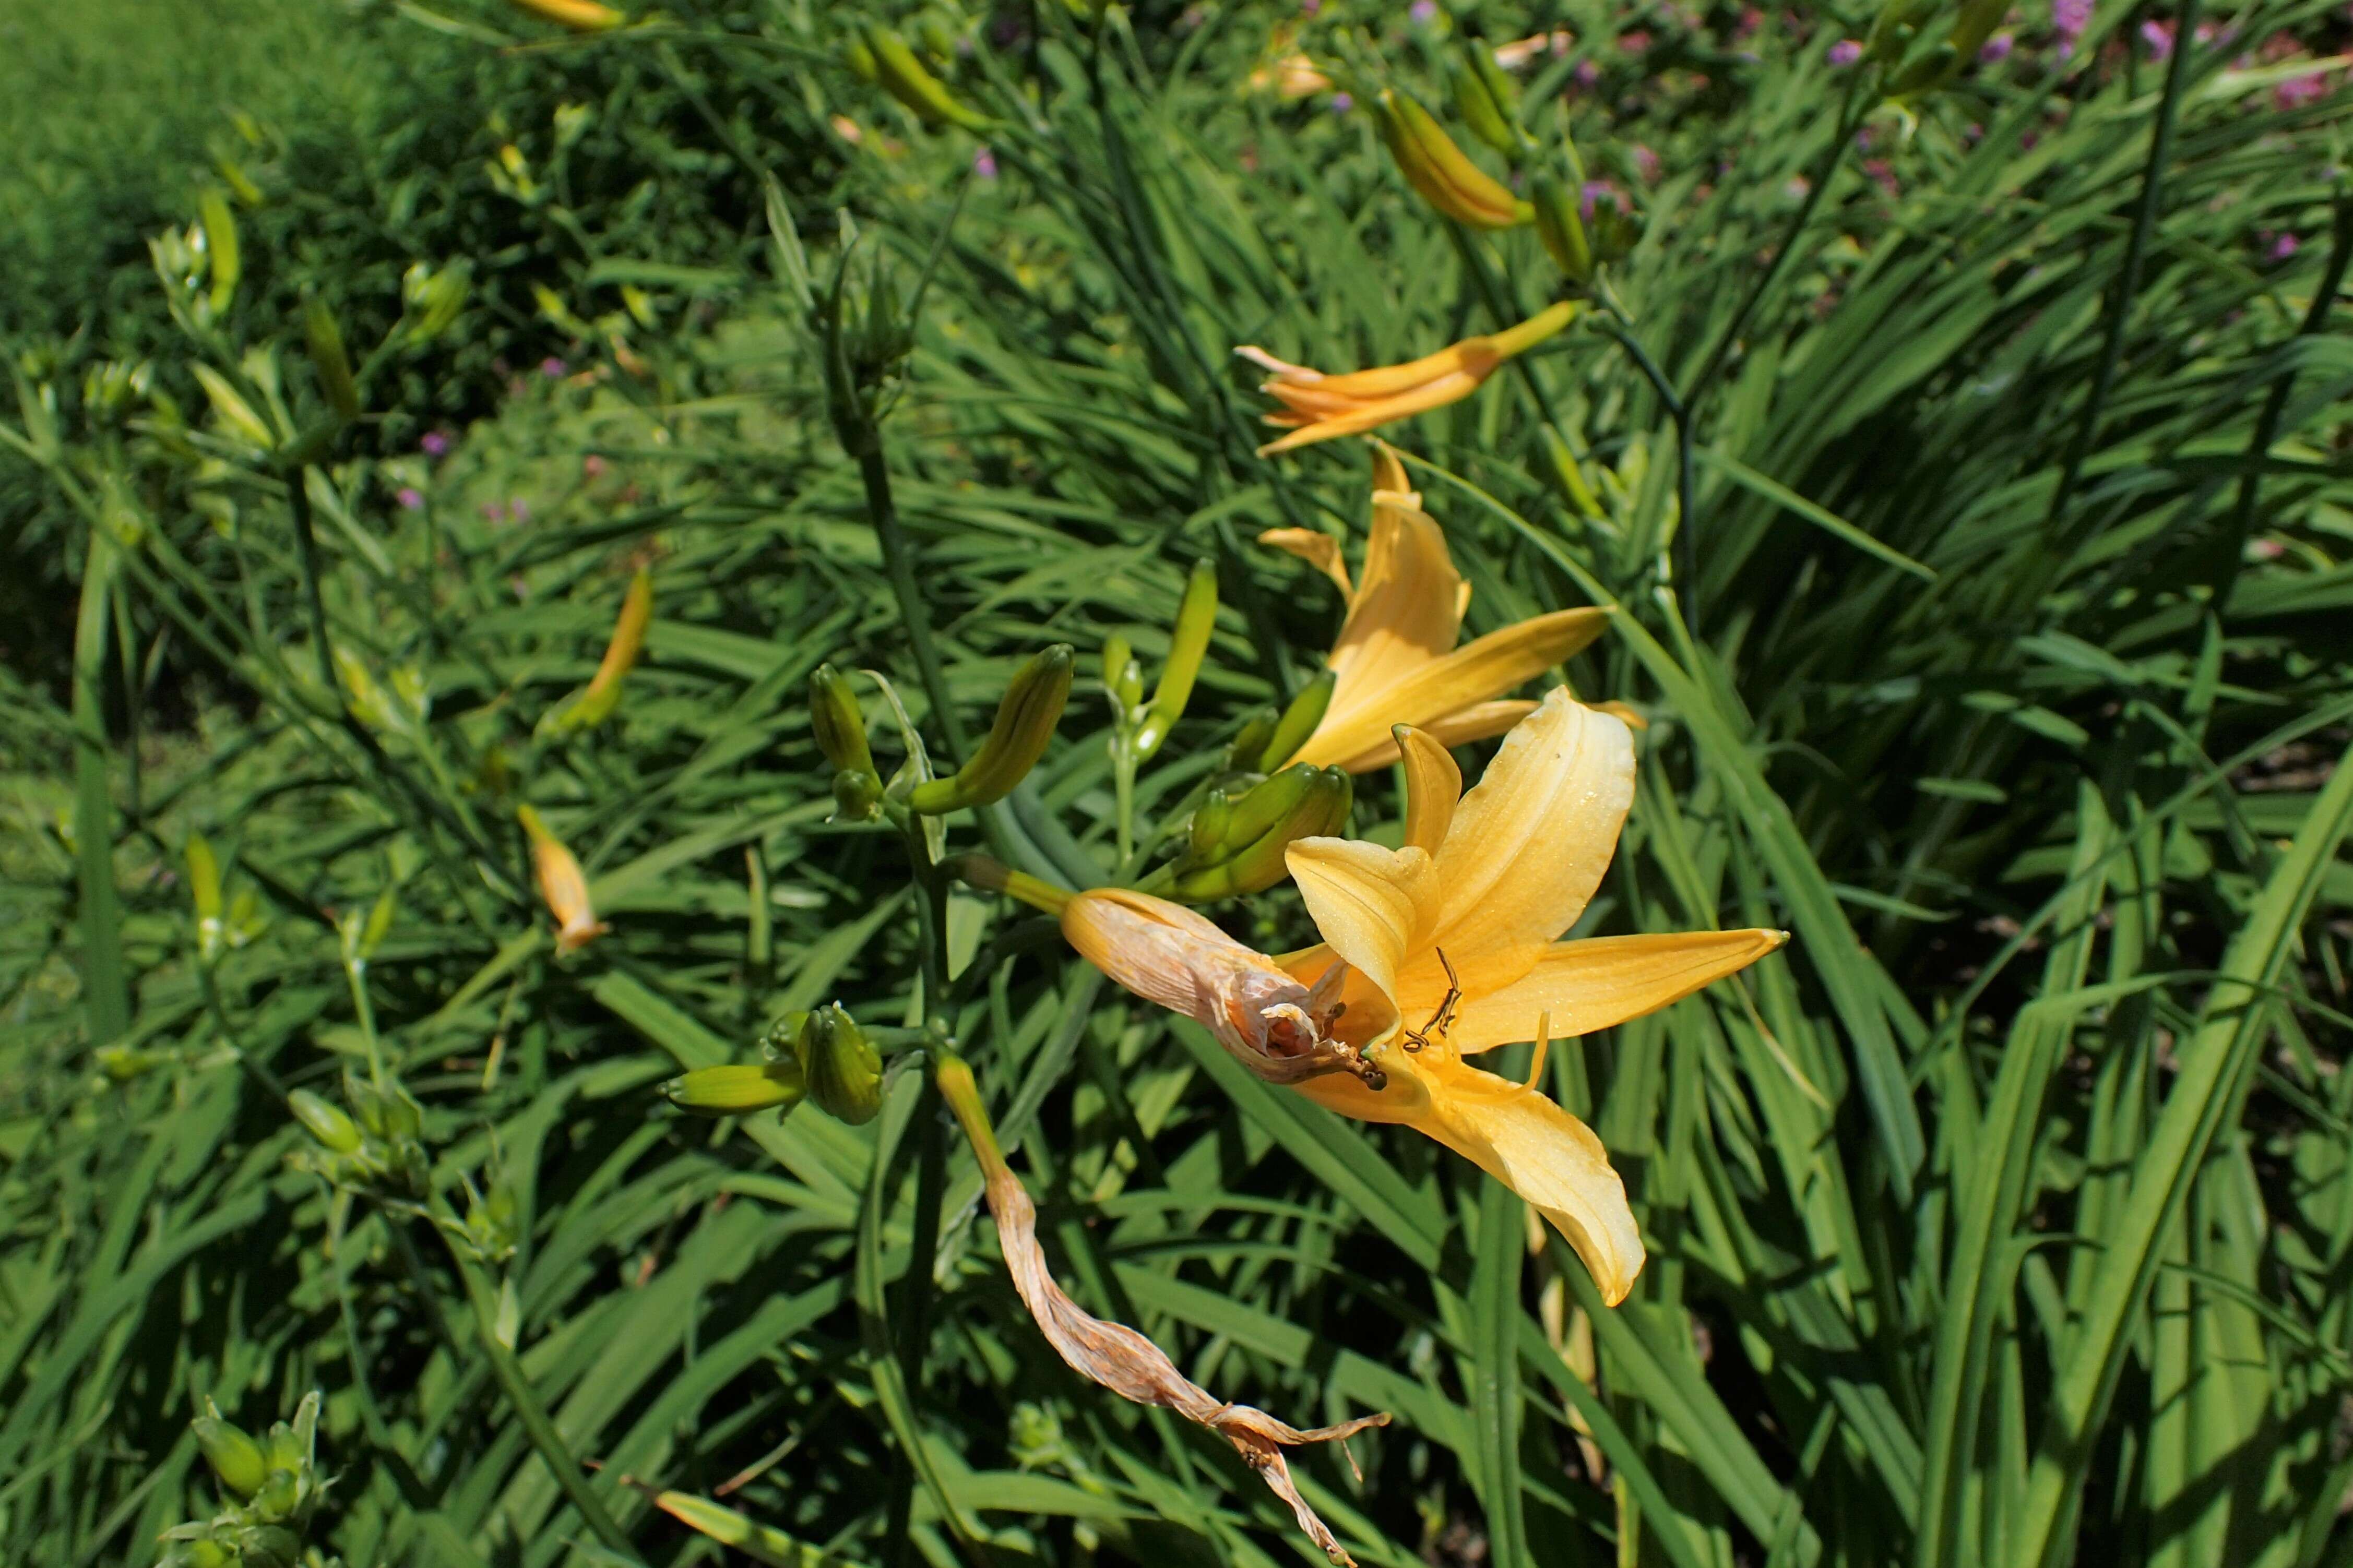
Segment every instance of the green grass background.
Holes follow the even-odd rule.
[[[649,1565],[723,1556],[620,1479],[730,1496],[773,1561],[1244,1563],[1304,1560],[1286,1515],[1219,1443],[1077,1382],[1019,1313],[963,1152],[906,1076],[880,1121],[685,1122],[653,1090],[683,1066],[745,1058],[771,1016],[836,997],[879,1028],[914,1018],[915,923],[892,843],[838,824],[801,701],[818,662],[886,671],[935,752],[983,723],[1017,663],[1058,639],[1081,649],[1082,687],[1030,786],[950,837],[1068,881],[1108,878],[1113,795],[1095,658],[1114,633],[1156,662],[1190,562],[1216,562],[1225,605],[1199,694],[1138,803],[1163,822],[1245,722],[1317,668],[1339,606],[1254,532],[1312,525],[1361,547],[1365,467],[1345,447],[1264,464],[1240,342],[1336,369],[1409,356],[1535,309],[1558,285],[1533,235],[1457,235],[1405,188],[1365,116],[1247,91],[1289,6],[1142,7],[1097,32],[1059,8],[932,18],[974,43],[934,62],[1004,123],[986,139],[925,130],[839,64],[847,8],[685,3],[648,30],[574,42],[504,9],[110,5],[5,14],[11,265],[0,780],[0,1556],[35,1563],[152,1563],[162,1530],[215,1507],[187,1424],[207,1399],[256,1429],[323,1389],[322,1559],[484,1568],[630,1560],[589,1528],[583,1495]],[[1364,1563],[2316,1565],[2349,1561],[2353,1087],[2347,1058],[2353,595],[2344,320],[2313,305],[2342,268],[2344,93],[2273,98],[2342,27],[2322,6],[2221,13],[2235,37],[2170,71],[2133,42],[2142,9],[2103,6],[2073,74],[2053,73],[2046,18],[2019,14],[2020,54],[1841,153],[1848,82],[1823,57],[1869,16],[1618,13],[1505,5],[1317,17],[1311,46],[1441,101],[1452,37],[1571,27],[1581,42],[1531,78],[1529,129],[1640,195],[1641,240],[1612,275],[1642,354],[1695,401],[1688,519],[1673,411],[1599,321],[1398,435],[1474,590],[1472,631],[1574,603],[1617,605],[1613,634],[1562,674],[1649,716],[1630,832],[1584,931],[1785,925],[1794,945],[1737,982],[1552,1055],[1547,1086],[1609,1144],[1653,1250],[1636,1297],[1611,1311],[1557,1244],[1533,1252],[1509,1195],[1410,1134],[1345,1125],[1252,1080],[1198,1033],[1112,991],[1016,910],[956,899],[957,1026],[1075,1295],[1155,1336],[1197,1382],[1302,1423],[1388,1408],[1392,1426],[1300,1463],[1308,1494]],[[938,255],[886,443],[922,603],[893,584],[766,231],[770,176],[829,278],[847,213],[902,290]],[[375,1055],[418,1098],[436,1190],[512,1202],[513,1257],[476,1263],[410,1213],[323,1188],[280,1091],[333,1085]],[[593,668],[631,567],[654,563],[657,621],[617,724],[559,746],[529,732]],[[144,243],[226,183],[237,163],[243,275],[216,313],[158,279]],[[532,801],[585,858],[612,935],[556,960],[509,807]],[[306,300],[333,313],[364,371],[369,418],[290,458],[326,406],[302,346]],[[185,858],[192,832],[221,850],[241,942],[201,960]],[[401,283],[415,264],[471,276],[455,321],[424,333]],[[1270,951],[1308,931],[1281,891],[1212,912]],[[213,405],[195,365],[239,385],[279,432],[264,452]],[[1396,832],[1394,781],[1361,780],[1354,831]],[[409,706],[349,708],[332,651]],[[946,711],[917,678],[910,618],[939,642]],[[389,897],[390,924],[361,965],[353,924]],[[514,1357],[483,1331],[512,1287]]]

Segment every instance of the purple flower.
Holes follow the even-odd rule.
[[[450,441],[447,433],[437,430],[428,432],[420,439],[420,448],[427,456],[438,458],[449,450]]]
[[[1411,21],[1425,27],[1436,19],[1439,9],[1436,0],[1415,0],[1409,12]]]
[[[985,146],[976,150],[972,166],[976,176],[985,180],[995,180],[998,174],[998,167],[990,149]]]
[[[1630,148],[1630,156],[1640,177],[1647,183],[1655,182],[1659,175],[1660,161],[1658,154],[1645,145],[1634,144]]]
[[[2006,59],[2013,50],[2015,43],[2013,35],[2006,31],[1995,34],[1989,37],[1981,47],[1978,57],[1980,64],[1990,66],[1998,64]]]
[[[522,499],[515,499],[509,503],[509,514],[512,521],[519,522],[526,521],[530,515],[529,505]]]
[[[565,361],[553,355],[543,360],[539,368],[543,375],[550,379],[561,379],[566,373],[568,368]]]
[[[404,510],[414,511],[422,510],[426,501],[423,494],[414,487],[403,486],[396,491],[396,500]]]
[[[1572,79],[1578,87],[1589,89],[1599,81],[1601,73],[1597,62],[1589,58],[1579,62],[1572,70]]]
[[[1826,57],[1829,65],[1837,68],[1844,68],[1853,65],[1862,58],[1862,47],[1860,42],[1850,39],[1843,39],[1831,46]]]
[[[2315,71],[2280,82],[2274,89],[2272,96],[2275,108],[2284,111],[2298,109],[2321,98],[2327,92],[2327,81],[2326,73]]]
[[[1322,0],[1301,0],[1301,9],[1303,15],[1311,18],[1318,15],[1322,7]]]
[[[2061,58],[2072,54],[2073,45],[2085,31],[2092,18],[2093,0],[2052,0],[2052,26],[2061,41]]]
[[[2273,240],[2266,253],[2267,259],[2274,263],[2283,262],[2292,258],[2300,249],[2300,242],[2294,233],[2282,232]]]
[[[1333,114],[1345,114],[1352,110],[1354,103],[1352,95],[1345,91],[1336,91],[1331,97],[1327,105]]]
[[[2151,18],[2143,21],[2137,30],[2152,61],[2163,61],[2169,58],[2174,47],[2176,28],[2174,23]]]
[[[502,521],[504,516],[504,507],[499,502],[485,502],[480,509],[485,519],[494,523]]]
[[[1618,40],[1620,46],[1626,53],[1638,55],[1645,53],[1650,49],[1652,41],[1650,34],[1643,30],[1634,30],[1620,35]]]

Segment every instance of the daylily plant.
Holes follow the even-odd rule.
[[[1082,954],[1130,991],[1197,1019],[1252,1069],[1353,1119],[1409,1125],[1462,1154],[1536,1206],[1580,1255],[1609,1304],[1627,1296],[1646,1256],[1621,1184],[1596,1134],[1535,1088],[1547,1039],[1591,1033],[1662,1008],[1778,949],[1787,933],[1763,930],[1557,940],[1586,910],[1612,856],[1634,789],[1634,752],[1628,726],[1556,689],[1509,735],[1478,786],[1464,795],[1457,764],[1434,736],[1399,727],[1409,797],[1401,848],[1338,838],[1305,838],[1289,847],[1288,862],[1324,942],[1281,958],[1255,952],[1191,910],[1129,891],[1104,889],[1074,897],[1061,914],[1063,931]],[[1540,1047],[1526,1085],[1471,1067],[1466,1057],[1530,1039]]]
[[[1535,709],[1533,701],[1500,700],[1499,696],[1559,663],[1594,641],[1606,626],[1607,611],[1588,607],[1540,615],[1456,647],[1471,587],[1452,564],[1441,528],[1424,511],[1394,451],[1375,442],[1374,516],[1359,583],[1353,584],[1332,536],[1303,528],[1267,531],[1259,542],[1300,556],[1333,578],[1346,598],[1348,612],[1327,664],[1336,681],[1321,721],[1297,752],[1276,764],[1304,763],[1361,772],[1388,765],[1398,756],[1391,730],[1399,723],[1425,729],[1442,744],[1458,744],[1504,732]]]
[[[1240,346],[1235,353],[1271,373],[1260,388],[1284,405],[1282,411],[1264,416],[1267,424],[1291,428],[1291,432],[1258,448],[1258,456],[1266,457],[1313,443],[1363,433],[1399,418],[1449,405],[1470,395],[1504,363],[1559,333],[1582,309],[1578,301],[1560,301],[1506,331],[1465,339],[1432,354],[1403,363],[1333,375],[1280,359],[1255,346]]]

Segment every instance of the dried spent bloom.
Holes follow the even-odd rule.
[[[1452,563],[1443,531],[1423,510],[1394,451],[1376,442],[1373,489],[1374,518],[1358,582],[1353,585],[1334,539],[1309,530],[1276,530],[1261,534],[1260,542],[1300,556],[1333,578],[1347,599],[1348,612],[1327,664],[1335,683],[1320,721],[1292,757],[1271,759],[1276,766],[1302,761],[1361,773],[1396,761],[1395,725],[1407,724],[1426,730],[1446,745],[1500,734],[1534,710],[1532,701],[1501,700],[1502,694],[1551,668],[1594,641],[1607,626],[1607,611],[1583,607],[1537,616],[1456,647],[1471,589]]]
[[[1556,692],[1507,738],[1480,784],[1466,795],[1446,748],[1416,731],[1399,734],[1409,793],[1402,848],[1335,838],[1302,839],[1287,856],[1324,945],[1272,959],[1232,942],[1140,941],[1120,928],[1129,915],[1176,920],[1141,895],[1105,890],[1077,895],[1063,914],[1064,931],[1092,928],[1081,951],[1124,987],[1195,1017],[1229,1047],[1261,1038],[1285,1066],[1277,1080],[1349,1118],[1409,1125],[1468,1158],[1535,1206],[1577,1250],[1609,1304],[1624,1300],[1645,1259],[1622,1185],[1593,1132],[1533,1086],[1508,1080],[1468,1065],[1464,1057],[1514,1042],[1590,1033],[1660,1009],[1777,950],[1786,933],[1758,930],[1556,940],[1585,910],[1610,859],[1634,787],[1631,734],[1620,721]],[[1256,1021],[1234,1013],[1266,995],[1276,999]],[[1333,1064],[1298,1077],[1296,1062]],[[1235,1053],[1259,1071],[1253,1052]]]
[[[1424,358],[1384,367],[1333,375],[1283,361],[1251,344],[1239,347],[1236,353],[1271,373],[1261,388],[1285,405],[1264,418],[1269,425],[1292,427],[1290,433],[1257,449],[1261,458],[1343,436],[1363,433],[1392,421],[1457,402],[1473,393],[1502,363],[1558,334],[1582,309],[1577,301],[1561,301],[1505,331],[1466,339]]]
[[[1016,1290],[1047,1340],[1067,1364],[1082,1375],[1133,1402],[1165,1408],[1219,1433],[1292,1510],[1300,1527],[1333,1563],[1353,1567],[1353,1558],[1297,1490],[1283,1453],[1285,1447],[1339,1440],[1388,1422],[1386,1412],[1311,1430],[1296,1428],[1254,1407],[1221,1401],[1183,1376],[1158,1346],[1132,1328],[1095,1318],[1080,1308],[1054,1281],[1037,1239],[1035,1205],[1000,1152],[968,1066],[952,1057],[940,1064],[936,1082],[975,1151],[985,1175],[987,1198]]]

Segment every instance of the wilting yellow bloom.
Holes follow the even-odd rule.
[[[1500,734],[1534,710],[1535,703],[1498,697],[1588,646],[1607,626],[1605,610],[1574,608],[1533,617],[1456,647],[1471,587],[1454,568],[1440,525],[1424,511],[1394,452],[1376,445],[1373,519],[1360,584],[1353,586],[1332,538],[1308,530],[1274,530],[1260,535],[1261,542],[1295,553],[1332,576],[1347,597],[1349,611],[1328,662],[1336,682],[1322,720],[1297,753],[1278,763],[1303,762],[1361,772],[1396,761],[1395,725],[1423,728],[1445,746]]]
[[[1294,100],[1329,90],[1333,85],[1330,79],[1305,54],[1296,52],[1261,65],[1249,77],[1247,84],[1252,90],[1271,90],[1282,100]]]
[[[611,928],[596,919],[585,871],[570,848],[552,832],[534,807],[525,804],[518,807],[518,818],[530,837],[535,874],[546,902],[558,925],[554,946],[559,954],[572,952]]]
[[[1266,424],[1293,428],[1289,434],[1257,448],[1261,458],[1344,436],[1363,433],[1394,420],[1458,402],[1477,389],[1502,363],[1557,334],[1574,320],[1582,306],[1574,300],[1559,302],[1502,332],[1468,338],[1433,354],[1397,365],[1332,375],[1278,359],[1254,345],[1241,346],[1235,353],[1272,373],[1261,388],[1284,405],[1283,411],[1264,416]]]
[[[1422,732],[1402,736],[1409,794],[1403,848],[1335,838],[1308,838],[1291,846],[1288,861],[1325,943],[1280,959],[1254,952],[1186,910],[1113,889],[1079,895],[1063,913],[1063,930],[1083,954],[1127,989],[1197,1018],[1252,1068],[1350,1118],[1409,1125],[1464,1155],[1534,1205],[1571,1243],[1612,1305],[1630,1291],[1645,1253],[1620,1182],[1593,1131],[1537,1090],[1469,1066],[1466,1057],[1512,1042],[1588,1034],[1663,1007],[1778,948],[1786,933],[1758,931],[1556,940],[1583,912],[1611,858],[1635,783],[1631,735],[1622,721],[1556,691],[1507,738],[1481,784],[1466,795],[1447,750]]]
[[[618,709],[624,680],[641,655],[651,616],[652,597],[649,570],[640,565],[634,574],[606,651],[589,684],[544,716],[539,728],[543,733],[552,735],[592,728],[604,722]]]

